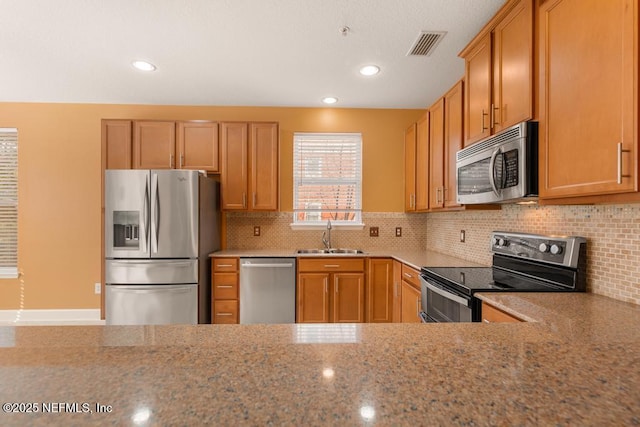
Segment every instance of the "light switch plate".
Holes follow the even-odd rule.
[[[261,231],[260,226],[254,226],[253,229],[253,235],[255,236],[259,236],[261,235]]]
[[[379,235],[379,227],[370,227],[370,237],[378,237]]]
[[[396,227],[395,230],[395,236],[397,237],[401,237],[402,235],[402,228],[400,227]]]

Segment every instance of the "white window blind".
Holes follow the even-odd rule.
[[[325,224],[328,219],[337,224],[361,224],[362,164],[362,138],[360,133],[294,133],[294,224]]]
[[[0,278],[18,278],[17,259],[18,182],[18,151],[17,128],[0,128]]]

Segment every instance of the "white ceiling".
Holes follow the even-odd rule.
[[[339,97],[338,107],[383,108],[426,108],[457,81],[464,73],[464,62],[457,55],[499,8],[505,0],[52,0],[0,0],[0,101],[22,102],[115,103],[128,104],[274,106],[318,107],[323,96]],[[406,55],[421,31],[447,31],[446,35],[430,57],[411,57]],[[130,64],[134,59],[146,59],[159,68],[153,73],[138,72]],[[359,67],[372,62],[383,70],[377,76],[365,78],[358,74]],[[351,28],[345,37],[338,30],[344,26]]]

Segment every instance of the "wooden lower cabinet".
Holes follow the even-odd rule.
[[[296,322],[301,323],[360,323],[365,321],[365,258],[305,258],[298,261]]]
[[[419,272],[415,269],[405,264],[402,264],[401,269],[402,276],[400,296],[401,302],[401,310],[400,321],[403,323],[420,323],[421,319],[419,315],[421,308],[421,289],[419,279]]]
[[[503,323],[507,322],[510,323],[518,322],[522,322],[522,320],[499,309],[483,301],[481,310],[482,320],[483,323]]]
[[[393,260],[389,258],[369,258],[367,261],[367,275],[366,304],[366,322],[373,323],[387,323],[393,321],[394,301],[394,293],[395,289],[393,277]]]
[[[219,324],[235,324],[239,323],[239,312],[240,308],[239,299],[239,275],[238,270],[239,262],[239,258],[216,257],[212,259],[212,323]]]
[[[397,323],[401,322],[402,301],[401,298],[402,271],[402,263],[398,261],[394,260],[393,263],[393,299],[392,318],[392,322]]]

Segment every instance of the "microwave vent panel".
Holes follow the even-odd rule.
[[[460,160],[464,159],[495,146],[498,146],[506,142],[516,139],[524,137],[524,128],[520,125],[516,125],[502,132],[457,152],[456,159]]]
[[[440,42],[446,33],[447,32],[423,31],[419,35],[410,50],[407,54],[407,56],[430,56],[436,47]]]

